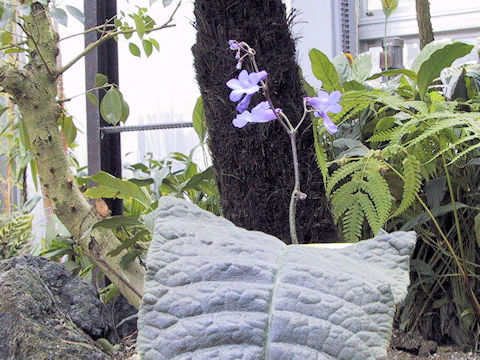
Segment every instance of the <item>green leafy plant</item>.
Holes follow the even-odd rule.
[[[32,236],[32,225],[33,217],[30,213],[41,198],[35,197],[29,201],[22,207],[10,213],[0,215],[0,260],[6,259],[30,252]]]
[[[416,230],[422,239],[413,262],[414,280],[405,308],[400,318],[401,327],[407,329],[423,327],[421,320],[431,323],[442,317],[440,308],[458,319],[457,335],[452,330],[442,329],[439,336],[448,336],[457,342],[472,343],[477,338],[480,321],[480,306],[475,289],[479,260],[473,220],[479,201],[477,170],[480,144],[480,114],[474,100],[478,98],[477,75],[475,66],[447,69],[455,60],[467,54],[473,49],[472,45],[445,40],[428,44],[414,61],[411,69],[393,69],[369,76],[365,80],[352,78],[353,68],[340,57],[332,60],[331,65],[318,66],[318,61],[312,61],[315,75],[323,82],[326,76],[321,70],[329,68],[328,78],[338,79],[343,94],[341,102],[343,110],[333,118],[341,127],[335,139],[325,135],[322,128],[315,126],[316,156],[333,209],[346,241],[355,242],[382,228],[389,230]],[[388,78],[388,85],[376,90],[370,81],[381,77]],[[451,91],[439,91],[438,77],[450,80],[443,88]],[[314,59],[330,60],[317,54]],[[432,312],[427,312],[427,305],[433,306]],[[331,74],[333,66],[337,74]]]

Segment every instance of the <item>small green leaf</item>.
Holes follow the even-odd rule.
[[[143,251],[141,250],[132,250],[134,251],[130,251],[125,255],[123,256],[120,262],[120,267],[123,269],[127,268],[129,264],[135,260],[138,257],[143,254]]]
[[[384,76],[388,77],[402,74],[408,77],[413,80],[417,80],[417,75],[415,71],[410,70],[406,69],[390,69],[392,70],[387,70],[373,75],[366,79],[367,80],[373,80],[378,78]]]
[[[361,83],[355,80],[351,80],[349,81],[348,81],[343,84],[345,92],[346,91],[355,91],[364,90],[365,88],[365,86]]]
[[[150,39],[149,40],[158,52],[159,50],[160,52],[160,46],[157,40],[156,40],[152,38]]]
[[[96,174],[87,178],[98,183],[98,187],[89,188],[85,193],[85,196],[93,198],[104,197],[114,197],[126,199],[127,198],[135,198],[147,208],[150,208],[151,200],[147,192],[142,189],[142,188],[127,180],[123,180],[115,177],[103,171],[101,171]],[[102,191],[109,191],[108,195],[114,194],[114,196],[107,196],[99,191],[95,192],[95,189],[101,186],[103,186]]]
[[[205,118],[203,105],[203,101],[202,97],[199,97],[196,102],[193,113],[193,125],[194,129],[198,136],[201,143],[203,143],[205,140],[207,133],[207,128],[205,122]]]
[[[152,54],[153,50],[153,46],[151,42],[148,40],[143,40],[142,42],[143,48],[147,57],[148,57]]]
[[[142,18],[138,15],[133,15],[133,19],[134,19],[138,36],[142,39],[145,33],[145,24]]]
[[[146,230],[142,230],[137,233],[132,237],[123,241],[121,245],[116,248],[108,253],[109,256],[116,256],[120,254],[123,250],[133,246],[143,237],[149,236],[150,232],[149,231],[145,229]]]
[[[123,104],[121,94],[119,94],[119,91],[112,87],[105,95],[101,101],[100,108],[101,114],[105,121],[113,125],[117,125],[121,119],[123,114]]]
[[[19,132],[20,142],[25,149],[30,149],[30,142],[26,126],[24,121],[22,117],[19,121]]]
[[[200,183],[208,180],[215,179],[215,172],[212,166],[210,166],[210,167],[203,171],[203,172],[193,175],[186,183],[182,188],[182,191],[190,189],[200,190],[199,187]]]
[[[338,74],[334,66],[330,61],[326,55],[320,51],[316,49],[312,49],[309,53],[313,73],[317,79],[321,80],[323,88],[328,92],[331,92],[335,90],[341,90]]]
[[[132,55],[139,57],[140,57],[141,53],[140,49],[139,48],[136,44],[132,43],[129,43],[129,49]]]
[[[426,44],[425,46],[413,61],[411,66],[411,70],[418,73],[422,64],[429,59],[432,54],[436,51],[454,42],[452,39],[445,39],[436,41]]]
[[[129,106],[127,102],[125,101],[122,93],[118,90],[118,92],[121,98],[122,104],[122,114],[120,120],[123,123],[125,123],[129,116],[130,112]]]
[[[87,92],[86,94],[87,98],[93,105],[98,107],[99,106],[99,102],[98,99],[95,94],[91,93],[92,92]]]
[[[399,0],[382,0],[382,5],[383,11],[386,17],[388,18],[391,16],[398,6],[399,2]]]
[[[75,7],[74,6],[66,5],[66,8],[69,13],[76,19],[83,24],[85,23],[85,17],[82,11]]]
[[[66,12],[63,9],[59,8],[55,8],[50,11],[50,13],[51,17],[58,23],[66,27],[67,27],[68,23],[68,16]]]
[[[103,349],[110,353],[115,354],[118,352],[114,347],[108,340],[104,338],[101,338],[96,340],[100,345]],[[106,304],[109,301],[105,300],[104,300]],[[117,289],[117,293],[118,295],[118,291]]]
[[[61,114],[63,115],[60,118],[60,123],[61,129],[63,133],[65,136],[65,140],[69,146],[73,144],[76,138],[77,134],[77,129],[73,122],[73,120],[71,116],[65,116],[65,114]]]
[[[8,32],[4,31],[0,36],[0,39],[2,46],[9,45],[11,44],[13,40],[13,36]]]
[[[103,87],[108,81],[108,77],[100,73],[99,73],[95,75],[95,86],[98,87]]]
[[[132,217],[120,215],[114,216],[103,219],[94,224],[92,228],[93,229],[100,227],[113,230],[117,229],[121,227],[132,227],[136,226],[141,227],[144,225],[139,221]]]

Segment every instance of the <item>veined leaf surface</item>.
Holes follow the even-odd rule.
[[[259,232],[252,232],[237,227],[227,220],[213,215],[186,201],[169,197],[161,197],[157,211],[154,238],[149,250],[143,301],[139,317],[139,334],[137,342],[143,360],[191,359],[202,360],[220,359],[259,360],[306,359],[329,360],[384,360],[390,336],[395,307],[404,298],[409,280],[409,258],[415,242],[415,233],[382,234],[375,239],[358,243],[342,249],[323,249],[312,246],[288,246],[276,238]]]

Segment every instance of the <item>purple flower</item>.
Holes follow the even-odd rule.
[[[270,121],[276,119],[276,115],[275,112],[279,112],[282,110],[277,108],[274,112],[267,101],[265,101],[260,103],[251,110],[251,112],[245,111],[238,115],[233,121],[233,125],[238,128],[242,128],[249,123],[262,123]]]
[[[306,97],[306,103],[311,106],[316,110],[313,114],[317,117],[322,117],[324,122],[324,126],[329,133],[333,135],[338,131],[338,126],[328,117],[327,113],[338,113],[343,109],[338,103],[341,97],[341,91],[335,91],[329,94],[324,91],[319,91],[317,97]]]
[[[245,98],[238,104],[237,111],[242,112],[249,106],[251,97],[254,94],[259,91],[260,88],[258,84],[260,81],[265,79],[268,75],[266,71],[254,72],[249,74],[246,70],[242,70],[239,75],[237,79],[233,79],[229,80],[226,84],[232,91],[229,96],[230,100],[236,102],[240,100],[245,93]]]
[[[228,43],[230,47],[231,50],[238,50],[240,47],[239,43],[235,40],[229,40]]]

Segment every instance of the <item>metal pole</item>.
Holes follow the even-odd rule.
[[[87,135],[88,157],[88,172],[90,176],[101,170],[105,171],[117,177],[122,177],[121,149],[120,134],[106,134],[102,136],[98,128],[110,125],[101,118],[99,107],[95,106],[87,100]],[[103,74],[107,76],[110,83],[119,84],[118,59],[118,49],[117,42],[113,39],[107,41],[91,52],[85,58],[86,80],[86,89],[90,89],[95,87],[94,80],[97,73]],[[116,0],[84,0],[85,28],[88,29],[106,23],[104,22],[117,14],[117,7]],[[113,215],[119,215],[123,213],[123,207],[122,200],[118,199],[106,199],[107,204],[111,210]],[[90,32],[85,35],[85,46],[97,40],[99,35],[95,32]],[[95,93],[101,102],[104,91],[96,91]]]
[[[179,123],[174,123],[152,124],[141,125],[125,126],[112,126],[102,127],[98,129],[104,134],[115,134],[125,132],[145,131],[156,130],[162,130],[182,128],[189,128],[193,127],[193,122],[183,122]]]

